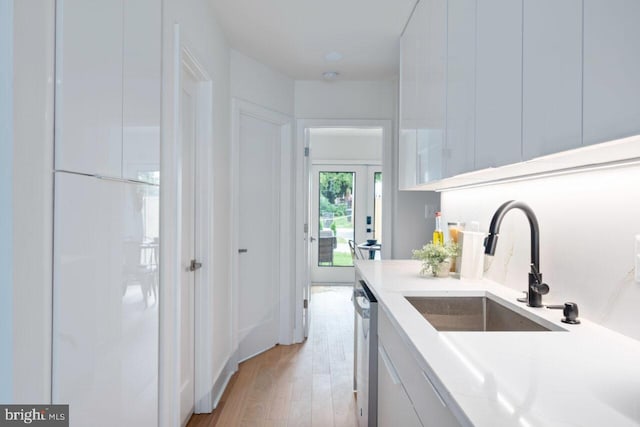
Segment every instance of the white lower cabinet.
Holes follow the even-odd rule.
[[[401,382],[397,372],[384,348],[383,344],[379,341],[378,352],[378,427],[394,426],[413,427],[421,427],[422,424]]]
[[[378,336],[379,342],[379,359],[378,400],[378,417],[380,426],[395,425],[409,426],[420,425],[427,427],[459,427],[460,425],[433,384],[433,380],[429,376],[421,367],[391,322],[387,315],[382,308],[379,312]],[[411,411],[407,409],[406,396],[412,406]],[[404,417],[408,419],[404,422],[397,422]],[[386,403],[385,399],[391,400]]]

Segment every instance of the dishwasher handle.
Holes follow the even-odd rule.
[[[361,306],[358,301],[358,297],[365,297],[366,299],[366,294],[363,289],[359,288],[355,288],[353,292],[353,300],[354,308],[357,314],[364,319],[370,319],[370,309]]]

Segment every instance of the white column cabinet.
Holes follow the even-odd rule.
[[[640,25],[640,2],[636,0],[584,0],[584,123],[583,144],[587,145],[638,134],[640,133]]]
[[[477,15],[476,96],[475,169],[496,167],[521,161],[522,122],[521,118],[522,108],[522,0],[483,0],[477,2]]]
[[[148,172],[160,171],[160,139],[161,35],[160,27],[161,19],[161,8],[158,0],[126,0],[124,7],[123,69],[122,168],[123,178],[149,182],[153,182]]]
[[[157,426],[158,392],[158,261],[157,243],[159,216],[157,187],[96,178],[70,173],[57,172],[55,178],[55,200],[52,356],[52,403],[70,404],[73,426]]]
[[[140,172],[159,171],[160,78],[161,8],[159,0],[98,0],[89,2],[82,0],[64,0],[57,2],[56,23],[56,109],[55,169],[87,174],[149,181],[149,176]]]
[[[544,155],[579,147],[582,142],[582,0],[524,0],[523,57],[523,98],[522,102],[523,132],[523,161]]]

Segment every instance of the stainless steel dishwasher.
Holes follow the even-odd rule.
[[[353,292],[354,314],[354,389],[356,393],[358,423],[359,427],[377,427],[377,411],[378,337],[377,333],[378,317],[378,305],[375,297],[360,276],[356,272],[356,278]]]

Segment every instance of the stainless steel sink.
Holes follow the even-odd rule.
[[[522,315],[485,296],[474,296],[468,297],[464,296],[456,297],[448,296],[444,297],[405,297],[412,306],[438,331],[541,331],[564,330],[541,318],[540,321],[549,325],[547,326]]]

